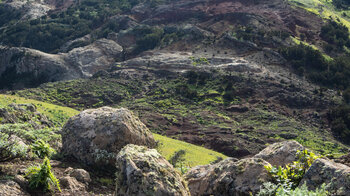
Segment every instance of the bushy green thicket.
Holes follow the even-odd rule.
[[[163,3],[167,2],[167,0],[118,0],[114,1],[106,0],[83,0],[80,4],[70,7],[65,11],[58,13],[53,13],[31,21],[23,21],[12,25],[4,29],[0,33],[0,42],[12,46],[20,46],[32,48],[47,52],[57,52],[60,47],[66,42],[88,34],[102,26],[107,22],[110,17],[119,13],[130,11],[131,8],[141,2],[147,2],[154,6]],[[0,17],[0,23],[4,23],[18,18],[14,11],[13,15],[6,15],[6,17]],[[157,32],[144,38],[145,42],[153,44],[154,41],[159,39]],[[118,25],[106,25],[111,30],[118,32],[120,30]],[[106,28],[101,28],[102,34],[106,35],[108,31]],[[6,20],[3,18],[9,18]],[[139,40],[142,42],[143,39]]]
[[[37,189],[41,190],[45,192],[50,191],[55,191],[56,187],[61,193],[61,191],[58,179],[55,177],[51,170],[51,165],[49,159],[46,157],[41,165],[33,166],[29,167],[26,172],[26,176],[29,180],[29,188],[33,189]]]
[[[331,125],[332,131],[339,139],[345,143],[350,144],[350,105],[346,104],[344,104],[334,108],[329,112],[328,116]]]
[[[314,82],[321,85],[333,88],[345,89],[350,86],[350,56],[343,56],[337,57],[332,60],[328,60],[323,56],[321,52],[312,48],[312,47],[301,44],[292,47],[281,49],[280,52],[288,61],[297,72],[298,74],[306,76]]]
[[[342,9],[349,9],[350,5],[350,1],[346,0],[332,0],[333,5],[337,7],[335,8]]]
[[[325,46],[326,51],[331,52],[332,50],[337,49],[341,51],[345,48],[343,46],[350,47],[349,30],[346,26],[340,23],[336,22],[332,20],[329,20],[328,23],[321,28],[321,32],[320,37],[324,40],[329,43],[326,47]]]

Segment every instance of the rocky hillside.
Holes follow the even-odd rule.
[[[15,186],[29,194],[44,194],[25,183],[30,181],[30,175],[24,178],[22,169],[35,162],[43,163],[41,168],[48,168],[50,158],[54,173],[63,184],[62,195],[74,193],[89,194],[140,195],[142,190],[151,195],[244,195],[250,193],[260,195],[280,195],[282,190],[313,191],[316,195],[333,194],[347,194],[347,182],[350,130],[350,5],[344,0],[167,0],[76,0],[0,0],[0,91],[5,94],[0,96],[0,151],[6,169],[1,170],[7,192],[16,191],[8,187]],[[46,147],[45,152],[36,153],[36,149]],[[289,168],[299,168],[297,175]],[[136,187],[134,182],[148,182]],[[247,177],[260,176],[249,181]],[[332,159],[343,164],[338,166]],[[94,172],[96,168],[105,170]],[[315,174],[325,172],[325,176]]]
[[[42,165],[34,167],[34,172],[30,165],[41,161],[38,149],[36,145],[27,145],[30,140],[20,138],[19,132],[12,133],[11,137],[15,139],[16,143],[10,144],[29,149],[24,151],[23,157],[18,156],[14,159],[5,160],[1,157],[1,165],[0,193],[5,196],[18,195],[70,195],[74,194],[91,195],[179,195],[183,196],[212,194],[227,195],[281,195],[285,190],[299,192],[306,194],[327,195],[349,195],[348,185],[349,167],[331,160],[317,156],[295,141],[286,141],[270,145],[253,157],[240,159],[233,158],[219,159],[209,164],[190,168],[183,165],[184,158],[178,153],[168,160],[163,157],[156,149],[150,149],[145,146],[154,146],[154,139],[152,135],[142,122],[129,111],[125,109],[114,109],[106,107],[84,111],[70,119],[59,133],[62,137],[62,154],[53,155],[51,163],[46,156]],[[45,181],[35,185],[42,176],[33,177],[36,169],[41,172],[46,171],[60,184],[50,184],[49,188],[45,188]],[[15,111],[38,113],[35,105],[11,104]],[[165,149],[158,145],[157,149],[161,152]],[[1,143],[1,156],[5,152]],[[185,153],[191,153],[192,149],[185,149]],[[276,171],[278,167],[285,175]],[[13,148],[12,154],[18,148]],[[195,157],[199,160],[203,157]],[[279,184],[281,181],[287,184]]]

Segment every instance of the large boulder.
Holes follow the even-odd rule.
[[[116,189],[115,196],[122,196],[133,195],[144,196],[148,195],[159,196],[188,196],[190,195],[185,182],[180,175],[167,160],[160,155],[155,149],[149,149],[145,147],[129,144],[121,150],[117,157],[116,165],[117,169],[116,176]]]
[[[87,165],[107,165],[114,166],[115,162],[115,158],[118,153],[125,145],[129,144],[144,145],[150,147],[154,147],[156,143],[151,132],[149,130],[143,123],[128,110],[123,108],[119,109],[115,109],[110,107],[103,107],[98,109],[92,109],[86,110],[71,118],[62,129],[62,140],[63,146],[62,150],[66,154],[74,157],[81,162]]]
[[[279,166],[283,166],[297,160],[296,154],[298,150],[303,150],[304,148],[302,145],[295,141],[285,141],[283,142],[275,143],[269,146],[264,149],[259,153],[254,156],[255,158],[259,158],[263,159],[268,162],[272,165]]]
[[[314,190],[319,187],[324,183],[329,186],[328,189],[335,195],[350,195],[350,167],[339,163],[336,163],[330,160],[320,158],[315,161],[307,171],[299,185],[302,186],[305,182],[309,189]]]
[[[213,165],[199,166],[195,167],[188,172],[185,177],[188,182],[188,186],[192,196],[211,195],[229,196],[230,195],[250,195],[250,193],[256,193],[260,190],[260,186],[270,178],[264,166],[268,164],[267,162],[262,159],[252,158],[248,158],[239,160],[232,158],[228,158],[218,163]]]

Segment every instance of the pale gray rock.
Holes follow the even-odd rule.
[[[91,165],[99,164],[104,165],[115,165],[115,157],[117,154],[125,145],[130,144],[144,145],[150,147],[155,147],[155,141],[152,134],[146,126],[130,111],[124,108],[118,109],[107,107],[102,107],[102,108],[86,110],[71,118],[62,129],[63,152],[74,157],[84,164]]]
[[[21,188],[19,184],[14,181],[6,180],[4,181],[0,181],[0,195],[3,196],[31,196]]]
[[[275,143],[267,147],[253,157],[263,159],[268,162],[272,165],[277,166],[283,166],[287,164],[294,162],[292,161],[297,161],[297,157],[296,155],[298,150],[301,151],[305,149],[302,145],[295,141],[285,141],[283,142]]]
[[[300,186],[305,183],[310,190],[314,190],[319,187],[323,184],[329,185],[328,190],[335,195],[350,196],[350,167],[339,163],[336,163],[330,160],[320,158],[315,161],[307,171],[299,185]]]
[[[117,157],[116,166],[117,170],[116,175],[116,187],[115,196],[122,196],[133,195],[144,196],[148,195],[159,196],[191,196],[187,188],[186,183],[181,176],[166,159],[159,154],[155,149],[149,149],[145,147],[129,144],[120,151]]]
[[[188,182],[188,186],[192,196],[211,195],[229,196],[234,195],[250,195],[250,193],[256,194],[260,189],[260,187],[263,183],[268,181],[270,177],[266,170],[264,166],[269,164],[262,159],[253,158],[249,158],[238,160],[233,158],[229,158],[212,165],[198,166],[191,169],[185,176],[185,178]]]

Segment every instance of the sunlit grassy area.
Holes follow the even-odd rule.
[[[69,117],[73,116],[79,113],[77,110],[66,107],[59,106],[39,101],[30,99],[28,99],[16,96],[6,95],[0,94],[0,107],[5,107],[12,103],[21,104],[26,104],[30,103],[35,105],[40,113],[44,114],[50,118],[51,120],[60,124],[63,125]]]
[[[163,156],[167,159],[169,159],[173,153],[179,150],[186,150],[185,160],[184,164],[191,167],[199,165],[209,164],[211,162],[215,160],[219,157],[226,158],[223,154],[198,146],[156,134],[154,134],[155,139],[161,142],[161,145],[157,148]],[[36,105],[38,111],[46,115],[53,120],[62,124],[66,122],[68,118],[75,115],[79,113],[79,111],[67,107],[63,107],[43,102],[10,95],[0,95],[0,107],[7,107],[10,103],[22,104],[26,104],[30,103]]]
[[[216,160],[219,157],[226,158],[226,156],[220,153],[198,146],[181,141],[173,139],[163,136],[157,134],[153,134],[154,138],[160,142],[160,147],[159,145],[158,149],[163,156],[167,159],[169,159],[174,153],[175,152],[179,150],[186,150],[184,166],[185,165],[186,166],[193,167],[199,165],[204,165]]]
[[[315,14],[319,15],[323,18],[327,19],[331,17],[336,21],[337,17],[341,23],[342,23],[350,29],[350,20],[349,15],[350,17],[350,11],[348,10],[339,10],[334,7],[331,0],[289,0],[291,3],[299,7],[301,7]]]

